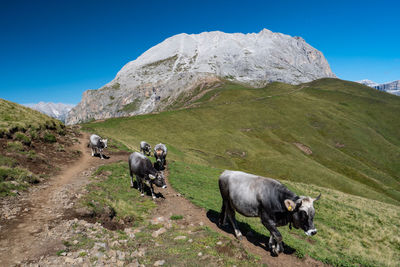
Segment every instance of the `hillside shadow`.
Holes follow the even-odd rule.
[[[94,156],[95,157],[101,158],[100,155],[100,153],[95,153]],[[105,159],[109,159],[111,157],[103,154],[103,158]]]
[[[266,251],[270,252],[270,256],[275,256],[269,248],[268,245],[269,236],[263,235],[253,230],[249,224],[237,221],[238,226],[243,235],[243,239],[244,238],[255,246],[261,247]],[[209,210],[206,214],[209,220],[213,223],[219,228],[228,233],[234,235],[234,231],[229,222],[228,226],[221,226],[223,227],[218,226],[219,217],[220,213],[214,210]],[[290,255],[296,252],[296,250],[282,242],[284,250],[283,253]]]
[[[155,190],[154,194],[158,200],[158,198],[160,198],[165,199],[164,195],[160,192],[156,192],[157,188],[160,188],[154,185],[153,188],[154,186],[154,192]],[[151,192],[149,187],[148,186],[144,186],[144,189],[146,196],[150,196],[151,198]],[[133,187],[132,189],[138,190],[138,184],[136,180],[135,179],[133,183]]]

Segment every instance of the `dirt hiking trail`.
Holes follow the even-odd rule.
[[[63,247],[62,240],[50,234],[49,230],[60,224],[64,219],[65,212],[73,207],[75,201],[82,196],[82,191],[89,182],[91,174],[101,165],[127,159],[128,153],[124,152],[117,153],[107,152],[110,158],[106,160],[101,160],[97,157],[91,157],[90,150],[86,145],[90,135],[84,132],[75,147],[82,152],[81,158],[71,165],[61,167],[60,173],[39,186],[35,186],[27,192],[22,193],[18,200],[18,208],[15,217],[2,223],[0,230],[0,266],[19,266],[31,262],[35,262],[47,256],[54,255]],[[189,224],[202,224],[231,239],[236,240],[230,229],[220,229],[216,224],[218,213],[207,211],[194,205],[175,191],[167,181],[168,188],[156,190],[165,197],[156,199],[157,206],[152,213],[154,217],[163,216],[167,218],[174,214],[184,215],[184,220]],[[299,260],[296,256],[282,253],[277,257],[272,257],[265,247],[266,237],[253,234],[247,234],[240,243],[249,252],[261,258],[261,262],[271,266],[325,266],[324,264],[308,257]]]
[[[84,133],[79,139],[76,149],[82,152],[80,158],[71,165],[67,166],[62,166],[60,173],[42,185],[32,188],[31,192],[23,193],[18,205],[20,208],[14,219],[9,220],[0,227],[0,266],[9,266],[34,259],[55,251],[61,245],[59,240],[38,240],[37,235],[50,229],[56,225],[63,218],[63,212],[74,203],[70,203],[71,198],[76,198],[78,192],[88,183],[91,172],[100,165],[127,159],[127,154],[118,155],[113,155],[107,160],[101,160],[97,157],[92,157],[87,146],[89,135]]]

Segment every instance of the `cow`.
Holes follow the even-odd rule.
[[[226,224],[227,217],[228,218],[234,230],[235,236],[240,240],[242,236],[235,219],[235,211],[247,217],[260,217],[262,223],[270,232],[269,246],[271,253],[277,255],[283,251],[282,236],[278,230],[277,227],[289,224],[290,230],[292,224],[297,229],[301,228],[307,236],[311,236],[316,234],[317,230],[314,225],[313,220],[315,213],[313,203],[319,199],[321,194],[315,199],[305,196],[298,196],[283,185],[279,181],[238,171],[232,171],[226,170],[219,176],[219,187],[223,202],[218,223],[220,227]]]
[[[140,144],[140,152],[141,152],[145,155],[150,156],[151,152],[151,147],[147,142],[143,141],[141,141]]]
[[[91,149],[92,156],[95,156],[95,154],[99,153],[101,159],[104,159],[103,154],[103,149],[107,148],[107,139],[103,139],[99,136],[95,134],[93,134],[90,136],[89,145],[88,145]]]
[[[150,189],[153,200],[156,198],[154,193],[153,184],[154,184],[158,187],[166,188],[167,186],[165,182],[164,176],[162,172],[156,170],[153,166],[151,162],[147,157],[142,154],[138,152],[133,152],[129,157],[129,168],[131,180],[131,187],[134,188],[133,180],[133,176],[135,174],[138,185],[138,189],[143,197],[144,195],[144,188],[143,184],[146,184]]]
[[[154,148],[154,156],[156,159],[156,163],[155,161],[154,165],[157,170],[165,170],[167,152],[167,148],[164,144],[160,143],[161,144],[157,144]]]

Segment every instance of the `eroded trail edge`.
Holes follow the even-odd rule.
[[[89,182],[89,178],[91,174],[98,166],[123,159],[126,159],[126,155],[114,155],[108,160],[101,160],[98,158],[91,157],[89,149],[87,146],[88,134],[84,133],[79,139],[79,143],[75,145],[77,150],[82,152],[81,157],[72,164],[65,166],[61,166],[60,173],[43,184],[31,189],[29,192],[23,194],[17,202],[18,207],[17,212],[12,218],[1,225],[0,232],[0,266],[7,266],[18,265],[23,262],[29,262],[48,255],[53,254],[63,246],[60,240],[53,236],[49,235],[49,230],[59,224],[62,219],[64,211],[73,206],[74,204],[73,200],[81,197],[81,192]]]

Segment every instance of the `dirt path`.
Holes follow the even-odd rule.
[[[186,220],[190,223],[197,224],[199,223],[207,226],[213,230],[230,238],[235,241],[237,240],[230,229],[222,229],[217,226],[218,214],[206,211],[205,209],[197,207],[173,189],[169,182],[167,181],[168,186],[167,189],[160,189],[159,192],[163,194],[164,198],[155,199],[158,205],[153,214],[155,216],[162,216],[168,218],[172,215],[183,215]],[[270,256],[270,253],[265,245],[266,237],[259,235],[242,233],[246,236],[240,241],[242,246],[249,252],[260,257],[262,262],[270,266],[288,267],[291,266],[328,266],[309,257],[302,259],[298,258],[293,254],[294,250],[290,248],[285,248],[285,253],[292,250],[292,255],[282,253],[277,257]]]
[[[15,217],[7,221],[1,225],[0,232],[0,266],[8,266],[35,259],[50,253],[55,253],[60,245],[60,240],[52,240],[50,236],[44,239],[43,238],[47,231],[55,226],[58,222],[62,220],[63,212],[71,205],[70,201],[71,197],[79,198],[81,191],[88,182],[92,170],[103,164],[114,162],[122,159],[126,161],[126,154],[120,155],[113,155],[107,160],[101,160],[96,157],[91,157],[89,149],[86,146],[88,138],[88,134],[83,134],[75,148],[83,152],[80,159],[71,165],[61,167],[60,174],[54,177],[44,184],[32,189],[31,192],[23,193],[22,197],[18,200],[18,212]]]
[[[34,188],[28,193],[24,193],[18,203],[18,211],[13,218],[2,224],[0,230],[0,266],[10,266],[37,260],[49,255],[54,255],[59,250],[63,248],[61,241],[56,237],[50,235],[48,231],[62,222],[64,213],[74,205],[74,200],[79,198],[85,187],[90,181],[89,177],[94,170],[101,165],[127,159],[127,153],[110,154],[110,159],[104,161],[90,156],[90,152],[86,145],[88,134],[83,134],[75,148],[83,152],[81,158],[71,165],[62,167],[60,174],[51,179],[43,185]],[[158,206],[154,211],[154,216],[163,216],[168,218],[173,214],[180,214],[190,223],[196,224],[200,223],[229,238],[236,240],[230,230],[221,230],[216,224],[218,214],[214,214],[196,206],[183,197],[168,184],[168,188],[160,191],[164,197],[156,200]],[[265,247],[265,237],[248,234],[240,243],[250,253],[260,256],[262,262],[270,266],[325,266],[320,262],[308,258],[301,260],[292,255],[282,254],[278,257],[272,257]]]

